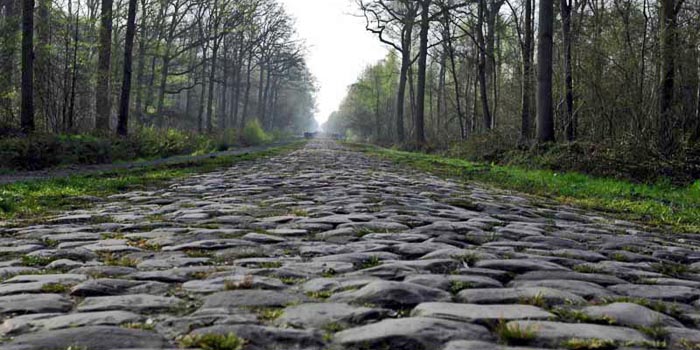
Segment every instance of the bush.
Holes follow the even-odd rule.
[[[214,136],[216,145],[216,149],[219,151],[225,151],[231,148],[240,144],[239,139],[238,130],[234,129],[226,129]]]
[[[640,140],[620,140],[614,143],[602,144],[582,141],[534,146],[529,149],[518,148],[517,137],[496,131],[480,135],[475,135],[466,141],[456,143],[446,152],[447,156],[472,161],[522,167],[529,169],[546,169],[561,172],[577,172],[595,176],[610,177],[638,182],[651,183],[662,181],[669,181],[677,185],[685,186],[700,178],[700,146],[693,147],[686,145],[680,148],[672,159],[662,159],[653,146]]]
[[[246,123],[246,124],[241,133],[241,142],[246,146],[255,146],[263,144],[269,142],[271,139],[262,128],[258,120],[254,119]]]
[[[129,138],[107,137],[99,137],[91,135],[61,135],[39,134],[26,137],[12,137],[0,139],[0,167],[7,169],[38,170],[65,165],[79,165],[102,164],[139,159],[162,158],[186,154],[203,154],[218,150],[227,149],[234,144],[235,136],[230,135],[220,139],[173,129],[167,130],[160,130],[153,128],[135,129]]]

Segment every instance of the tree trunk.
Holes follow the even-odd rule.
[[[206,82],[207,76],[207,68],[206,70],[207,65],[206,60],[207,62],[207,57],[206,50],[204,50],[203,57],[202,71],[201,80],[202,80],[201,85],[201,91],[199,103],[198,115],[197,119],[198,123],[198,129],[199,133],[203,133],[205,127],[204,124],[205,102],[205,98],[207,91],[207,86]]]
[[[491,130],[493,121],[489,105],[489,98],[488,79],[486,69],[487,64],[486,45],[483,32],[484,31],[485,1],[487,0],[480,0],[479,5],[477,29],[477,37],[479,54],[478,65],[478,72],[483,114],[483,123],[484,130]]]
[[[38,21],[35,25],[37,40],[37,44],[35,50],[35,74],[42,78],[34,82],[35,96],[35,104],[38,105],[38,113],[43,119],[47,132],[52,120],[51,106],[52,102],[51,91],[51,86],[52,76],[50,59],[51,43],[50,13],[52,4],[50,0],[39,0],[37,8],[37,17]]]
[[[141,32],[139,38],[139,47],[137,68],[136,77],[135,106],[134,110],[139,120],[143,123],[143,84],[145,69],[146,44],[147,40],[146,35],[146,27],[147,11],[148,9],[146,0],[141,0],[141,9],[140,28]]]
[[[424,126],[425,104],[425,96],[427,69],[428,43],[428,37],[430,26],[430,9],[432,0],[421,0],[422,11],[421,12],[421,18],[420,43],[418,65],[419,70],[418,74],[417,91],[417,97],[415,119],[415,144],[417,148],[422,148],[426,142]]]
[[[34,55],[33,44],[34,22],[34,0],[22,0],[22,71],[21,92],[22,96],[21,111],[21,131],[26,134],[33,132],[35,127],[34,118],[34,83],[33,71]]]
[[[553,0],[540,0],[539,8],[538,65],[537,107],[538,108],[537,129],[537,133],[538,141],[543,143],[555,141],[553,109],[552,85],[553,43],[553,24],[554,20],[553,11]]]
[[[80,34],[80,1],[78,1],[75,18],[73,38],[73,47],[72,70],[71,90],[70,95],[70,101],[65,129],[66,132],[72,132],[75,118],[75,107],[76,101],[78,72],[77,74],[78,66],[78,54]]]
[[[110,128],[111,106],[111,63],[112,25],[113,9],[112,11],[113,0],[102,0],[101,5],[101,23],[99,33],[99,54],[97,78],[96,101],[96,110],[95,123],[96,131],[103,134],[107,134]]]
[[[673,102],[674,98],[675,78],[675,55],[676,45],[675,40],[676,32],[676,9],[674,0],[660,0],[660,37],[660,56],[661,60],[660,69],[661,78],[659,96],[658,135],[659,150],[662,155],[667,158],[671,156],[675,147],[675,143],[673,130],[674,122]]]
[[[521,51],[522,53],[523,66],[522,79],[521,104],[522,108],[521,113],[521,131],[519,144],[525,146],[530,138],[531,120],[532,68],[533,34],[534,30],[532,20],[533,0],[525,0],[524,39]]]
[[[220,44],[217,38],[213,46],[212,57],[210,66],[209,87],[208,86],[209,94],[207,102],[206,132],[210,134],[213,130],[213,119],[214,115],[213,102],[215,94],[214,93],[214,86],[216,79],[217,58]]]
[[[498,90],[496,68],[496,33],[497,21],[500,10],[503,4],[503,0],[488,0],[488,6],[485,4],[486,0],[483,0],[484,4],[484,15],[486,18],[486,30],[487,34],[485,40],[485,79],[488,93],[487,100],[489,100],[490,124],[487,128],[489,130],[494,128],[497,111],[496,112]]]
[[[134,40],[136,29],[136,22],[137,0],[129,0],[124,49],[123,76],[120,102],[117,132],[120,136],[128,136],[128,126],[130,106],[130,98],[132,74],[132,56]]]
[[[252,65],[253,54],[251,49],[248,59],[247,65],[246,86],[244,97],[243,109],[243,113],[240,119],[240,127],[241,131],[244,128],[247,117],[248,109],[249,105],[251,85]]]
[[[223,75],[221,79],[218,110],[217,114],[219,119],[219,126],[220,130],[224,130],[228,128],[228,122],[229,116],[227,113],[227,103],[230,74],[230,70],[231,62],[229,54],[230,46],[228,42],[224,40],[224,45],[223,49],[224,53],[223,62]]]
[[[268,114],[267,105],[269,97],[269,92],[271,81],[271,75],[272,67],[269,63],[266,70],[264,86],[263,91],[261,108],[260,117],[260,121],[263,126],[269,129],[271,126],[267,118],[267,112]]]
[[[574,98],[573,85],[572,62],[572,49],[571,26],[571,18],[572,6],[570,0],[560,0],[560,9],[562,21],[562,36],[564,56],[563,65],[565,80],[565,109],[566,131],[566,137],[569,142],[573,142],[576,137],[576,122],[574,114]]]

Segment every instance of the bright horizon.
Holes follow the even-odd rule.
[[[315,117],[320,126],[328,119],[329,115],[338,108],[347,91],[347,87],[355,82],[359,75],[365,67],[385,57],[388,52],[387,48],[379,42],[375,35],[366,31],[364,19],[353,15],[358,13],[353,0],[280,0],[289,14],[295,18],[299,37],[307,44],[307,63],[310,70],[316,79],[319,90],[317,94],[317,111]]]

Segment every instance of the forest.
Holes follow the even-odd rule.
[[[90,148],[107,147],[92,153],[114,153],[120,139],[129,138],[132,149],[117,158],[160,155],[170,147],[174,153],[201,148],[202,143],[221,148],[239,142],[240,131],[248,127],[254,138],[264,138],[268,133],[297,132],[316,128],[313,117],[316,86],[304,59],[305,46],[295,33],[294,20],[276,0],[19,0],[1,0],[0,8],[0,129],[4,151],[0,159],[26,167],[42,167],[37,164],[29,164],[32,158],[44,159],[62,155],[41,156],[68,142],[90,147],[62,147],[66,153],[78,153]],[[158,145],[151,151],[144,151],[143,142],[160,143],[169,138],[180,146]],[[96,157],[87,157],[84,162],[102,161]],[[26,135],[35,141],[24,142]]]
[[[436,0],[355,0],[357,11],[366,21],[366,30],[392,50],[385,59],[367,68],[350,88],[342,104],[324,127],[360,140],[415,149],[446,150],[451,154],[476,160],[527,164],[654,181],[660,174],[685,182],[698,178],[700,158],[700,3],[693,0],[560,0],[490,0],[468,1]]]

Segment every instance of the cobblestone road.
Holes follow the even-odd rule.
[[[399,349],[403,350],[584,349],[642,349],[647,348],[700,349],[699,312],[700,282],[698,240],[692,237],[665,236],[626,222],[615,221],[598,214],[550,204],[506,192],[444,180],[350,151],[330,141],[314,141],[286,156],[237,164],[223,171],[191,177],[156,191],[122,193],[83,211],[67,213],[41,225],[3,230],[0,239],[0,284],[1,350],[123,349],[165,349],[203,345],[210,334],[235,335],[245,340],[244,349]],[[210,349],[234,350],[233,344]]]

